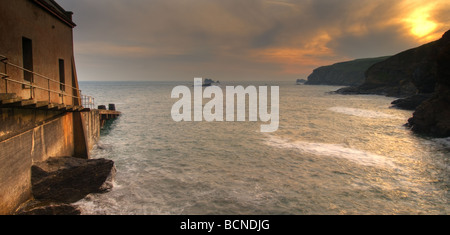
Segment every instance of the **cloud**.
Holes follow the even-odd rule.
[[[223,80],[241,75],[245,79],[292,79],[306,76],[316,67],[349,59],[395,54],[401,51],[439,38],[450,26],[450,4],[443,0],[420,1],[416,0],[393,1],[387,0],[225,0],[80,0],[57,0],[68,10],[74,11],[74,19],[78,26],[75,31],[75,40],[77,60],[91,57],[90,62],[105,65],[118,63],[117,57],[126,58],[130,74],[136,73],[137,68],[146,68],[138,73],[144,80],[146,75],[166,79],[180,79],[185,74],[185,80],[191,79],[191,73],[201,77],[203,71],[213,77],[219,77]],[[107,76],[111,79],[121,79],[113,76]],[[88,72],[82,72],[84,76],[89,76]],[[80,65],[77,70],[84,70]]]

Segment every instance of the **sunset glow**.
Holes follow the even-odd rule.
[[[326,45],[333,39],[326,33],[322,33],[313,37],[313,40],[309,40],[300,46],[294,47],[285,47],[269,48],[262,50],[258,50],[254,52],[254,58],[265,63],[273,63],[281,65],[282,72],[288,74],[293,74],[306,73],[313,68],[319,66],[324,63],[333,63],[332,59],[327,60],[323,58],[333,58],[336,56],[333,50]]]
[[[237,77],[244,79],[289,80],[308,77],[315,68],[348,60],[393,55],[405,50],[439,39],[450,27],[450,3],[446,0],[404,0],[400,1],[378,0],[359,1],[355,0],[340,1],[318,0],[261,0],[253,1],[231,0],[173,0],[169,1],[157,0],[148,1],[136,0],[92,0],[58,0],[62,5],[76,13],[73,17],[78,26],[75,30],[74,36],[80,76],[88,80],[103,78],[119,80],[132,75],[135,79],[180,80],[189,79],[193,76],[210,76],[220,80],[233,80]],[[110,68],[122,68],[114,71]]]
[[[408,25],[409,25],[411,34],[419,38],[425,38],[434,32],[434,31],[438,26],[438,24],[432,20],[429,13],[432,8],[430,7],[426,7],[415,10],[405,21]]]

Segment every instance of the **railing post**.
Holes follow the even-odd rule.
[[[7,61],[6,57],[2,62],[4,63],[5,70],[5,74],[9,74],[7,72],[7,63],[6,59]],[[8,81],[9,80],[5,79],[5,93],[8,93]]]
[[[50,80],[46,80],[48,81],[48,89],[49,101],[49,105],[51,102],[51,95],[50,84]]]
[[[33,97],[33,79],[35,78],[32,78],[30,82],[30,99],[34,98]]]

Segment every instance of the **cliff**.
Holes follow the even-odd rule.
[[[450,137],[450,30],[445,33],[441,39],[400,53],[374,65],[367,70],[365,82],[361,85],[341,89],[335,92],[342,94],[372,94],[385,95],[395,97],[407,97],[393,102],[394,106],[406,109],[415,110],[413,116],[408,122],[408,124],[414,132],[427,135],[439,137]]]
[[[332,65],[320,67],[314,70],[312,74],[308,77],[308,81],[304,84],[309,85],[332,85],[353,86],[357,86],[363,84],[365,79],[365,73],[368,68],[377,63],[385,60],[390,57],[377,57],[379,58],[374,58],[358,59],[356,60],[338,63]]]
[[[436,64],[437,72],[437,77],[436,90],[433,97],[419,105],[414,113],[412,118],[409,120],[409,124],[416,133],[418,133],[440,137],[450,137],[450,31],[447,31],[439,42],[439,47],[438,47]]]
[[[442,39],[436,41],[402,52],[385,60],[375,64],[368,69],[365,74],[366,79],[363,84],[359,86],[340,89],[336,92],[343,94],[372,94],[385,95],[395,97],[406,97],[418,94],[429,94],[434,92],[437,79],[437,59],[440,49],[447,43]]]

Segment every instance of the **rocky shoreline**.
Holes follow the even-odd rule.
[[[450,31],[448,31],[438,40],[419,47],[402,52],[386,60],[376,64],[367,70],[365,82],[359,86],[348,87],[337,90],[335,93],[347,95],[364,94],[369,94],[382,95],[401,98],[391,103],[392,107],[402,109],[411,110],[415,111],[412,118],[408,120],[407,126],[415,133],[434,137],[450,137],[450,73],[449,69],[450,61]]]
[[[61,157],[59,158],[52,158],[44,162],[35,163],[32,167],[31,179],[33,199],[20,207],[15,214],[20,215],[80,215],[81,211],[77,206],[70,204],[80,200],[92,193],[104,193],[110,191],[113,187],[113,182],[115,177],[116,171],[115,165],[113,161],[105,159],[82,159],[74,157]]]

